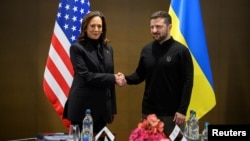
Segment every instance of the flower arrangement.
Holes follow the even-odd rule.
[[[164,124],[163,122],[159,120],[155,114],[152,114],[148,115],[146,119],[145,119],[141,122],[138,124],[137,128],[133,130],[131,134],[130,133],[129,141],[170,141],[170,139],[165,135],[163,131],[164,129]]]

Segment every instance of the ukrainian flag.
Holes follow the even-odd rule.
[[[212,109],[216,104],[216,100],[214,90],[212,75],[207,48],[204,30],[201,11],[200,6],[200,0],[172,0],[170,5],[169,12],[172,18],[172,28],[171,35],[177,40],[185,45],[190,49],[192,56],[194,64],[194,84],[190,103],[187,114],[187,118],[189,115],[189,110],[194,109],[197,114],[197,118],[199,119]]]

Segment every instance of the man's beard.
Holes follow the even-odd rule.
[[[153,34],[153,39],[154,39],[159,42],[161,42],[165,40],[166,38],[166,36],[162,36],[159,34],[155,34],[154,36]],[[155,37],[155,35],[156,35],[156,36]]]

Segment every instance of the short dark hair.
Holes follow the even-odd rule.
[[[97,11],[92,11],[85,15],[84,19],[82,20],[81,31],[81,32],[78,38],[78,42],[79,40],[80,42],[85,40],[87,38],[86,31],[87,27],[91,20],[93,18],[97,16],[101,18],[102,22],[102,33],[99,39],[102,43],[107,44],[108,40],[107,38],[106,40],[106,37],[107,27],[105,18],[102,12],[100,11],[95,10]]]
[[[160,18],[164,18],[165,19],[165,23],[168,24],[172,24],[172,19],[170,15],[165,11],[157,11],[155,12],[151,15],[150,20],[153,19]]]

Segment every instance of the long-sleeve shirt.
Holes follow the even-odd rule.
[[[127,84],[132,85],[139,84],[145,80],[145,87],[144,94],[142,102],[142,113],[147,114],[154,113],[160,116],[174,116],[175,112],[179,112],[186,115],[187,110],[189,105],[193,84],[193,64],[191,55],[188,48],[183,45],[171,37],[170,39],[161,44],[156,41],[152,41],[143,48],[141,52],[139,62],[136,70],[132,75],[126,76]]]

